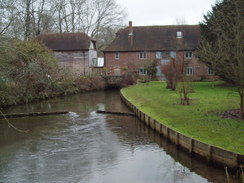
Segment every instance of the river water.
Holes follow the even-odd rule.
[[[13,107],[4,112],[11,113],[65,111],[70,111],[68,114],[49,116],[14,118],[8,120],[17,127],[23,130],[28,130],[28,133],[21,133],[7,127],[5,120],[0,120],[0,183],[33,183],[37,182],[50,183],[126,183],[205,183],[209,182],[220,183],[227,183],[226,175],[223,169],[218,169],[207,165],[199,160],[192,158],[185,153],[180,151],[172,144],[158,135],[140,122],[135,117],[97,114],[95,110],[130,111],[120,100],[118,91],[99,92],[87,93],[30,104]],[[231,177],[231,183],[240,183],[235,179]]]

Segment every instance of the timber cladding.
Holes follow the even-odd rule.
[[[59,61],[59,65],[70,70],[74,73],[80,75],[85,75],[89,73],[90,73],[89,56],[88,51],[57,51],[59,52],[54,51],[55,58],[56,57]]]
[[[96,65],[95,61],[97,60],[96,41],[93,40],[87,35],[84,33],[79,32],[75,33],[51,33],[41,34],[37,36],[36,40],[40,42],[46,46],[53,51],[54,56],[56,57],[59,62],[58,63],[64,68],[66,68],[78,76],[82,75],[86,75],[92,72],[92,68]]]
[[[127,106],[131,108],[134,112],[136,116],[137,117],[151,128],[161,135],[165,137],[172,142],[183,149],[187,150],[191,155],[195,154],[199,156],[205,158],[206,162],[210,163],[214,165],[222,165],[227,166],[232,169],[236,169],[244,165],[244,155],[233,152],[216,147],[191,138],[180,133],[174,130],[169,128],[161,123],[152,118],[141,111],[124,97],[122,93],[120,93],[121,98]]]

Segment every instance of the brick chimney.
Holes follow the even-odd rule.
[[[131,46],[133,45],[133,32],[132,21],[129,21],[129,29],[128,36],[128,40]]]
[[[128,35],[130,36],[134,35],[133,34],[132,21],[129,21],[129,31]]]

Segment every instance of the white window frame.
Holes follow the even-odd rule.
[[[193,52],[191,51],[185,51],[185,58],[188,59],[192,59],[193,55]]]
[[[146,59],[147,57],[146,52],[139,52],[139,59]]]
[[[170,57],[172,58],[176,58],[176,51],[170,51]]]
[[[210,75],[214,75],[214,72],[211,66],[208,66],[207,70],[207,74]]]
[[[171,61],[168,59],[162,59],[161,61],[161,65],[165,65],[169,63]]]
[[[193,75],[194,72],[193,67],[186,67],[186,75],[190,76]]]
[[[120,53],[119,52],[115,52],[115,59],[118,60],[119,60],[120,56]]]
[[[177,31],[176,36],[178,38],[182,38],[182,31]]]
[[[162,59],[162,52],[160,51],[156,51],[155,55],[156,59]]]
[[[140,67],[138,71],[139,75],[147,75],[147,71],[148,70],[144,69],[144,67]]]

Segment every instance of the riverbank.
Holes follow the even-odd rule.
[[[54,55],[53,52],[46,47],[35,40],[24,41],[0,37],[1,41],[0,48],[1,52],[0,57],[0,109],[20,104],[43,100],[55,97],[62,96],[91,91],[103,90],[108,87],[123,87],[134,82],[133,76],[128,74],[118,79],[110,79],[110,77],[106,75],[106,70],[103,70],[99,73],[94,73],[92,72],[85,76],[79,76],[78,74],[74,74],[69,68],[60,66],[59,62]]]
[[[158,82],[151,82],[149,83],[139,84],[134,86],[122,89],[121,91],[123,95],[141,111],[170,128],[187,136],[205,143],[234,152],[241,154],[244,154],[244,133],[243,135],[244,128],[244,124],[242,120],[227,119],[220,117],[220,114],[227,110],[239,108],[238,96],[233,87],[223,86],[223,83],[217,83],[214,89],[211,87],[211,83],[205,82],[200,82],[192,83],[194,92],[189,95],[192,100],[192,105],[188,106],[183,106],[179,104],[179,94],[168,89],[166,89],[166,83]]]
[[[177,180],[182,183],[197,182],[206,183],[226,183],[226,176],[223,169],[219,169],[211,167],[179,150],[171,143],[164,139],[133,117],[105,114],[99,114],[94,111],[99,110],[109,110],[125,112],[129,112],[128,107],[120,100],[119,91],[111,91],[89,92],[81,94],[58,98],[31,104],[17,106],[7,110],[6,113],[28,113],[38,111],[71,111],[71,113],[60,115],[19,118],[13,118],[9,120],[17,127],[24,130],[28,130],[28,133],[19,133],[0,122],[0,176],[2,182],[83,182],[87,183],[102,182],[114,182],[118,183],[133,182],[151,183],[174,182]],[[238,179],[233,177],[230,173],[230,183],[241,183]],[[22,166],[26,168],[13,168]]]
[[[47,86],[45,87],[47,88],[40,92],[36,93],[32,95],[28,95],[28,93],[25,94],[27,95],[20,95],[17,90],[14,94],[10,94],[4,98],[2,98],[2,102],[0,102],[0,108],[5,108],[26,103],[38,102],[43,100],[47,100],[53,98],[72,95],[80,93],[99,91],[114,89],[119,89],[135,83],[136,81],[134,76],[128,75],[114,77],[95,75],[90,74],[92,75],[86,76],[82,76],[63,82],[58,82],[52,83],[52,86]]]

